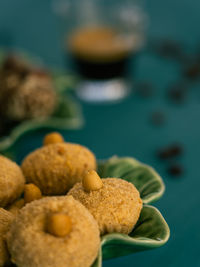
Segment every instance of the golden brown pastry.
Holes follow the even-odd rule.
[[[12,260],[18,267],[64,267],[68,266],[73,267],[90,267],[97,256],[100,243],[99,231],[97,223],[87,209],[79,202],[70,196],[65,197],[48,197],[34,201],[24,207],[13,221],[7,238],[9,250],[11,254]]]
[[[19,166],[15,163],[9,159],[5,157],[0,155],[0,174],[1,172],[0,179],[0,207],[4,207],[9,204],[11,203],[19,197],[23,191],[24,187],[25,179],[21,170]]]
[[[25,203],[23,198],[21,198],[15,201],[10,205],[6,207],[6,211],[7,210],[13,214],[13,215],[17,215],[17,214],[22,207],[24,207]]]
[[[38,186],[44,195],[62,195],[66,193],[75,183],[81,181],[83,176],[85,172],[89,170],[96,169],[96,159],[94,155],[90,150],[83,146],[77,144],[67,143],[58,143],[54,144],[50,144],[36,150],[28,155],[24,160],[22,164],[22,169],[26,179],[27,183],[32,183]]]
[[[111,178],[101,179],[102,185],[98,180],[96,174],[89,172],[83,179],[82,183],[80,182],[74,185],[74,187],[67,194],[72,196],[77,200],[81,202],[91,213],[97,221],[100,229],[101,235],[108,233],[117,232],[127,234],[131,232],[136,223],[139,218],[140,213],[142,208],[142,201],[140,195],[138,191],[133,184],[121,179],[117,178]],[[94,176],[94,180],[92,180],[92,176]]]
[[[11,213],[7,211],[2,208],[0,208],[0,267],[5,266],[3,265],[7,263],[11,260],[8,259],[10,258],[9,255],[7,248],[6,241],[6,235],[9,229],[11,223],[14,217]]]

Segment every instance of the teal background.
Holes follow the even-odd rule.
[[[85,127],[79,131],[73,131],[63,132],[66,140],[81,143],[91,148],[96,154],[98,158],[107,158],[114,154],[120,156],[133,156],[142,161],[153,166],[162,176],[166,185],[166,192],[163,198],[155,204],[164,216],[171,229],[171,237],[168,243],[164,247],[154,250],[140,253],[104,262],[103,267],[114,266],[141,267],[145,266],[152,267],[158,266],[167,267],[191,266],[196,267],[200,266],[200,249],[199,245],[200,237],[200,196],[199,192],[200,184],[199,165],[200,143],[200,126],[199,122],[200,112],[200,97],[199,84],[192,85],[185,103],[177,106],[170,103],[166,100],[166,89],[168,85],[180,77],[180,69],[178,64],[171,60],[164,60],[150,53],[144,51],[138,60],[135,76],[137,80],[144,79],[151,80],[155,87],[155,97],[148,99],[143,99],[133,92],[131,96],[119,104],[101,105],[94,105],[82,103],[83,111],[86,121]],[[0,0],[0,45],[22,48],[42,58],[48,65],[64,67],[64,60],[59,40],[60,36],[57,21],[51,10],[50,0],[35,1],[31,0]],[[146,4],[146,9],[149,15],[151,23],[149,31],[149,36],[164,37],[169,36],[185,43],[188,50],[194,49],[200,39],[200,18],[199,14],[200,6],[200,0],[149,0]],[[179,141],[184,144],[184,155],[178,160],[183,165],[185,170],[184,175],[179,178],[170,177],[166,171],[167,164],[159,161],[155,155],[156,149],[175,141]],[[32,149],[41,145],[45,130],[34,134],[23,137],[17,144],[19,150],[18,162]],[[163,127],[154,127],[150,122],[151,111],[162,110],[166,113],[167,121]]]

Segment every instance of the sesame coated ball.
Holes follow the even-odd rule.
[[[38,149],[29,154],[24,160],[22,164],[22,169],[26,179],[27,183],[32,183],[39,187],[43,194],[44,195],[62,195],[66,193],[74,184],[82,180],[83,175],[86,171],[96,169],[96,159],[94,155],[90,150],[83,146],[77,144],[67,143],[60,143],[56,144],[51,144]]]
[[[45,267],[64,267],[68,266],[73,267],[90,267],[96,258],[100,244],[100,237],[97,223],[87,209],[79,202],[72,197],[65,196],[63,197],[49,197],[29,203],[23,208],[13,222],[7,238],[9,251],[10,251],[12,262],[16,264],[19,267],[36,267],[40,266]],[[72,226],[70,231],[66,236],[60,237],[48,232],[46,228],[46,224],[49,214],[54,214],[56,213],[67,214],[70,218]]]
[[[9,204],[10,204],[14,201],[20,196],[23,191],[24,187],[25,179],[21,170],[19,166],[15,163],[9,159],[5,157],[0,155],[0,207],[4,207]]]
[[[117,178],[107,178],[102,180],[103,186],[98,190],[87,192],[83,187],[82,183],[75,184],[73,188],[67,194],[72,196],[77,200],[81,202],[91,213],[97,221],[100,229],[101,235],[108,233],[117,232],[127,234],[131,232],[139,218],[140,213],[142,208],[142,201],[140,195],[138,191],[133,184],[121,179]]]

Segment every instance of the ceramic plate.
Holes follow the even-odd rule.
[[[117,233],[107,234],[101,237],[101,245],[98,256],[92,267],[102,267],[102,261],[107,259],[114,258],[146,250],[157,248],[163,246],[168,241],[170,234],[169,228],[165,220],[158,209],[148,204],[160,198],[164,192],[164,185],[161,178],[153,168],[140,162],[133,158],[125,158],[114,157],[103,161],[99,161],[98,166],[98,173],[102,178],[109,177],[119,177],[133,183],[139,191],[144,204],[138,221],[132,232],[128,235]]]
[[[140,217],[133,231],[128,235],[116,233],[108,234],[101,237],[101,249],[98,258],[92,267],[102,267],[102,260],[118,257],[142,251],[159,247],[163,245],[168,241],[170,234],[169,228],[165,220],[159,211],[154,207],[148,204],[153,202],[162,197],[165,188],[162,179],[153,168],[140,162],[133,158],[125,158],[114,157],[103,161],[99,161],[98,168],[98,173],[102,178],[109,177],[116,177],[124,179],[134,184],[139,191],[144,204]]]

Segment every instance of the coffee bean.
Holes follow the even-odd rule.
[[[168,98],[173,101],[173,102],[178,104],[182,103],[186,99],[188,88],[186,84],[182,82],[179,82],[171,86],[168,90]]]
[[[139,82],[136,86],[136,90],[139,95],[144,98],[147,98],[152,96],[154,91],[153,85],[149,82],[145,82],[147,81],[143,82]]]
[[[176,176],[181,176],[179,175],[183,174],[183,167],[179,164],[175,163],[171,165],[168,169],[168,173],[171,175]]]
[[[171,145],[167,147],[163,148],[162,149],[158,151],[158,156],[160,159],[164,159],[173,158],[173,157],[181,155],[183,152],[183,148],[182,146],[178,144],[173,144],[175,145]]]
[[[168,39],[159,40],[155,41],[154,45],[154,49],[156,53],[157,53],[161,56],[168,58],[181,59],[183,56],[183,50],[181,45],[176,41],[168,38]]]
[[[157,126],[163,125],[164,124],[166,120],[166,116],[165,116],[164,112],[160,111],[156,111],[152,113],[151,116],[151,120],[152,124],[156,125]]]
[[[184,71],[183,75],[187,78],[192,80],[196,80],[196,79],[200,78],[200,64],[199,62],[195,62],[197,63],[194,63],[188,66]]]

